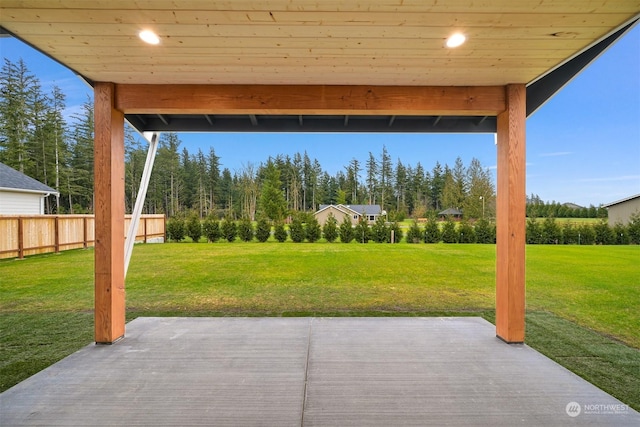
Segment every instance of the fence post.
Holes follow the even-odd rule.
[[[54,218],[54,249],[55,253],[59,253],[60,251],[60,245],[59,243],[60,239],[59,232],[60,234],[59,225],[59,217],[57,214]]]
[[[147,217],[145,217],[143,218],[144,236],[144,241],[143,241],[146,245],[147,241]]]
[[[23,219],[20,217],[18,217],[18,255],[19,259],[23,259],[24,257],[24,251],[23,230]]]
[[[87,216],[83,216],[83,248],[86,249],[87,249],[88,245],[88,233]]]

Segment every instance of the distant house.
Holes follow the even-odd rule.
[[[462,218],[463,213],[459,209],[450,208],[445,210],[438,213],[438,216],[444,219],[449,216],[454,218],[458,220]]]
[[[385,214],[380,205],[344,205],[340,204],[332,205],[320,205],[319,210],[314,215],[322,227],[331,213],[337,220],[340,225],[346,217],[353,224],[357,223],[360,219],[360,217],[364,216],[370,224],[375,222],[379,216]]]
[[[9,215],[23,215],[44,214],[44,199],[51,194],[59,194],[56,190],[12,168],[4,164],[0,163],[0,214]]]
[[[640,213],[640,194],[638,194],[633,196],[607,204],[603,205],[603,207],[608,209],[608,220],[610,227],[617,223],[627,224],[630,220],[631,215],[635,213]]]

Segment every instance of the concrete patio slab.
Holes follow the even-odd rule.
[[[640,426],[640,414],[527,346],[506,344],[495,337],[495,327],[481,318],[138,318],[127,325],[127,337],[112,346],[90,345],[19,384],[0,395],[0,426],[47,426],[180,425],[281,426],[499,425],[563,426],[567,425]]]

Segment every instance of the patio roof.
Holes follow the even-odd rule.
[[[120,84],[295,85],[304,93],[306,85],[341,86],[502,86],[512,83],[527,83],[527,115],[531,114],[639,19],[639,1],[593,1],[573,2],[496,0],[484,2],[461,0],[444,2],[395,0],[384,2],[354,1],[332,2],[301,1],[294,3],[274,0],[266,2],[138,1],[116,0],[88,2],[4,0],[0,6],[1,32],[12,34],[71,69],[88,82],[106,81]],[[358,115],[265,113],[227,114],[216,104],[204,113],[171,112],[126,114],[127,121],[141,131],[340,132],[496,132],[495,114],[392,115],[379,112]],[[448,49],[444,40],[455,32],[464,33],[468,41],[457,49]],[[137,37],[142,29],[154,30],[160,38],[158,46],[147,45]]]

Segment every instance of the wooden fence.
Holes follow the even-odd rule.
[[[23,258],[24,256],[72,249],[83,248],[94,246],[95,240],[95,220],[93,215],[32,215],[24,216],[0,215],[0,258]],[[165,215],[142,215],[136,235],[136,242],[165,241]],[[125,234],[131,220],[131,215],[125,215]]]

